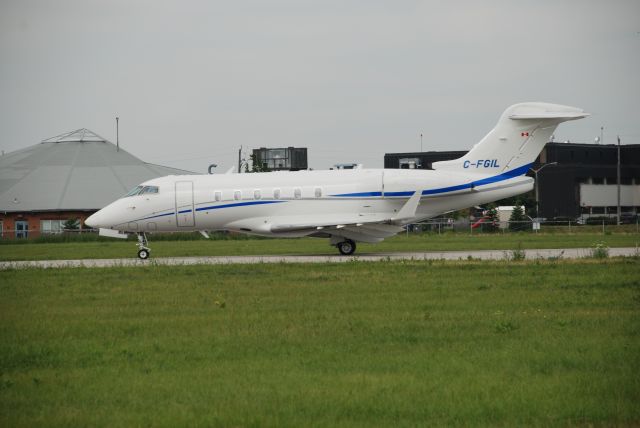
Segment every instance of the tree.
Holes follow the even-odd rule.
[[[255,154],[251,154],[250,157],[251,168],[249,168],[249,163],[245,164],[246,171],[244,172],[252,172],[250,173],[259,172],[268,172],[268,168],[266,168],[266,165],[262,164]]]
[[[79,219],[75,218],[76,219],[70,219],[66,220],[63,224],[63,229],[66,230],[77,230],[79,227]]]
[[[519,195],[507,198],[502,199],[495,202],[497,206],[524,206],[525,214],[531,216],[535,216],[535,193],[532,189],[532,191]]]
[[[513,231],[523,230],[523,224],[522,222],[526,220],[523,207],[522,206],[520,200],[517,200],[509,219],[509,229]]]

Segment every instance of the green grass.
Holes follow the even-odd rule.
[[[595,233],[563,234],[558,233],[546,234],[517,233],[499,234],[480,234],[472,235],[459,233],[425,234],[397,235],[378,244],[358,244],[357,254],[388,252],[478,250],[490,249],[505,250],[535,248],[562,248],[591,247],[596,242],[601,242],[610,247],[637,246],[640,242],[640,235],[633,233],[620,233],[605,235]],[[154,241],[151,235],[150,242],[153,257],[246,255],[321,254],[337,254],[337,250],[328,245],[328,239],[303,238],[299,239],[252,239],[230,240]],[[106,258],[128,258],[136,256],[137,250],[135,243],[130,241],[111,240],[99,242],[50,243],[30,244],[8,244],[0,245],[0,261]]]
[[[312,265],[294,264],[41,270],[37,269],[0,271],[0,426],[198,426],[405,426],[640,425],[640,263],[637,259],[591,260],[568,262],[395,262]]]

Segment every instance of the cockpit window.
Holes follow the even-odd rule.
[[[159,189],[158,186],[137,186],[128,193],[125,197],[129,197],[138,195],[147,194],[155,194],[159,193]]]
[[[143,186],[137,186],[124,196],[127,197],[138,195],[143,188]]]
[[[144,186],[140,192],[139,194],[156,194],[160,191],[159,190],[158,186]]]

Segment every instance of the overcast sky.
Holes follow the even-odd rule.
[[[613,143],[618,133],[625,143],[640,143],[640,1],[404,1],[293,0],[251,1],[182,1],[0,0],[0,149],[8,152],[38,143],[42,139],[84,127],[115,142],[115,115],[120,117],[120,146],[145,161],[202,172],[216,162],[221,173],[237,163],[237,148],[307,146],[311,168],[327,168],[335,163],[360,162],[367,167],[382,167],[384,153],[420,150],[420,134],[424,133],[424,150],[468,150],[493,127],[502,111],[513,103],[527,101],[554,102],[583,108],[594,116],[581,121],[561,124],[555,139],[591,143],[604,125],[605,143]]]

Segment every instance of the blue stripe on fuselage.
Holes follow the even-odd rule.
[[[468,183],[452,186],[423,190],[421,195],[429,195],[438,194],[474,188],[474,187],[489,184],[506,180],[525,174],[528,171],[532,164],[530,163],[498,175],[484,178]],[[335,194],[330,196],[337,197],[369,197],[382,196],[382,192],[360,192],[356,193]],[[397,192],[385,192],[383,196],[387,197],[410,196],[414,194],[414,191],[399,191]]]
[[[221,205],[196,208],[195,212],[196,211],[203,211],[217,209],[237,207],[241,206],[258,205],[271,204],[285,202],[287,201],[250,201],[248,202],[243,202]],[[175,215],[175,212],[171,211],[173,212],[156,215],[135,220],[133,221],[138,221],[151,219],[166,216]],[[192,209],[178,211],[180,214],[192,212]]]
[[[382,192],[377,191],[379,192],[359,192],[355,193],[339,194],[331,195],[329,196],[338,197],[378,197],[382,196]]]
[[[133,220],[136,221],[145,220],[150,219],[167,216],[176,214],[174,213],[176,212],[168,212],[170,213],[166,213],[152,216],[143,218],[141,219]]]
[[[287,202],[285,201],[251,201],[249,202],[243,202],[221,205],[214,205],[206,207],[201,207],[196,209],[196,211],[201,211],[217,209],[236,207],[243,206],[256,205],[260,205],[280,203]]]
[[[407,196],[411,196],[416,192],[414,191],[399,191],[397,192],[385,192],[384,195],[386,197],[390,197]]]

